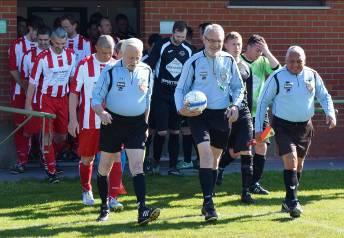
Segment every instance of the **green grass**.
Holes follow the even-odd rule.
[[[226,175],[223,185],[217,188],[217,195],[214,200],[219,214],[219,221],[215,224],[206,224],[200,214],[201,196],[198,176],[184,177],[147,177],[148,205],[162,208],[159,219],[145,227],[140,227],[136,225],[137,214],[131,180],[125,177],[125,183],[130,195],[120,197],[125,206],[125,210],[121,213],[111,213],[109,221],[104,223],[97,223],[95,220],[98,215],[98,198],[96,207],[84,207],[81,202],[80,186],[78,180],[65,180],[59,184],[53,185],[48,184],[44,181],[0,182],[0,237],[126,237],[208,237],[298,237],[344,237],[344,171],[306,171],[303,176],[299,194],[299,198],[304,209],[304,215],[298,219],[291,219],[288,214],[280,213],[281,202],[284,196],[284,189],[281,172],[265,172],[263,183],[272,193],[268,196],[256,196],[257,205],[242,205],[239,201],[241,179],[239,173]]]

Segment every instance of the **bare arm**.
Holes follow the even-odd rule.
[[[34,84],[30,83],[29,83],[28,87],[27,92],[25,103],[25,109],[28,110],[32,110],[32,100],[34,93],[36,89],[36,86]]]
[[[262,52],[266,58],[267,58],[272,69],[276,68],[279,64],[279,62],[275,57],[270,51],[267,44],[265,43],[266,44],[260,43],[256,43],[259,44],[260,48],[262,51]]]
[[[76,137],[76,134],[79,134],[79,125],[77,115],[77,107],[79,102],[78,95],[74,93],[70,93],[69,98],[69,117],[68,132],[74,137]]]
[[[20,85],[20,87],[24,89],[25,92],[28,88],[28,84],[27,81],[23,80],[21,80],[19,71],[17,70],[14,70],[10,71],[10,73],[15,81]]]

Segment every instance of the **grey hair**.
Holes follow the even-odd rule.
[[[207,36],[209,33],[209,32],[213,31],[214,32],[218,32],[222,35],[221,36],[223,40],[225,36],[224,30],[222,26],[218,24],[211,24],[207,26],[204,31],[203,36]]]
[[[55,38],[54,37],[56,38],[63,39],[67,38],[67,32],[61,27],[57,27],[59,28],[54,29],[51,34],[51,38]]]
[[[113,38],[109,35],[103,35],[99,36],[99,37],[97,41],[97,46],[101,47],[102,48],[109,48],[114,49],[115,45]]]
[[[123,54],[126,50],[128,46],[131,46],[137,49],[142,52],[143,50],[143,43],[140,39],[136,38],[130,38],[124,41],[123,42],[121,46],[121,51]]]
[[[125,40],[120,40],[120,42],[119,40],[115,46],[115,50],[116,52],[120,52],[121,50],[122,45]]]
[[[286,56],[286,60],[290,55],[291,53],[295,53],[299,55],[303,62],[304,61],[306,60],[306,56],[304,51],[303,48],[299,47],[301,46],[294,45],[292,46],[290,46],[287,51]]]

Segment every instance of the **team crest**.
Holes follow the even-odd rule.
[[[185,55],[185,51],[181,50],[183,51],[179,51],[179,55],[182,57],[186,56]]]
[[[119,81],[121,82],[117,82],[116,87],[117,85],[118,91],[123,91],[123,89],[125,86],[125,82],[123,81]]]
[[[207,71],[201,71],[199,74],[202,80],[206,80],[208,74]]]
[[[293,86],[293,83],[288,81],[286,83],[285,81],[284,88],[286,92],[286,93],[290,93],[291,90]]]

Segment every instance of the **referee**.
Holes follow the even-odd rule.
[[[121,50],[124,57],[109,67],[106,67],[102,72],[96,84],[92,94],[92,105],[93,109],[100,118],[102,123],[100,131],[100,147],[101,155],[98,169],[97,182],[100,197],[102,202],[98,221],[104,221],[108,219],[109,211],[108,198],[108,185],[107,178],[111,169],[114,159],[114,154],[121,151],[122,144],[125,144],[127,154],[129,162],[130,171],[133,177],[134,190],[137,198],[138,212],[138,224],[144,225],[158,218],[160,212],[160,208],[148,208],[145,204],[145,179],[143,170],[144,147],[147,134],[149,109],[151,94],[153,85],[152,72],[149,66],[141,62],[143,48],[143,44],[141,40],[134,38],[130,38],[122,43]]]
[[[272,126],[275,131],[275,138],[279,153],[282,158],[284,165],[284,180],[286,192],[285,199],[282,204],[282,211],[289,212],[291,217],[298,217],[302,214],[302,209],[297,197],[297,191],[305,158],[309,149],[313,132],[313,127],[311,119],[314,114],[314,100],[317,98],[326,114],[326,122],[332,130],[336,125],[336,120],[334,108],[331,97],[318,73],[314,70],[305,66],[305,62],[306,58],[304,50],[298,46],[291,46],[286,53],[286,65],[269,76],[269,78],[258,101],[257,108],[255,125],[256,131],[256,140],[261,142],[261,136],[263,129],[263,124],[268,105],[272,103],[272,113],[273,115]]]
[[[203,195],[203,202],[202,213],[205,217],[205,221],[216,221],[218,218],[214,205],[212,195],[217,176],[217,169],[220,156],[227,143],[229,135],[229,131],[227,113],[230,121],[235,121],[238,117],[238,109],[244,96],[244,86],[236,63],[233,57],[222,50],[224,39],[224,30],[219,24],[211,24],[204,30],[203,39],[205,49],[193,55],[184,65],[175,93],[175,99],[177,110],[180,114],[189,118],[189,123],[192,135],[199,151],[200,161],[199,177]],[[208,101],[207,108],[202,112],[189,110],[188,105],[183,102],[184,97],[190,90],[201,90],[207,97]],[[232,94],[233,103],[230,107],[230,94]]]

